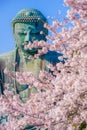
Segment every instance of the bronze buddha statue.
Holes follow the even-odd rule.
[[[47,20],[41,12],[36,9],[24,9],[20,11],[19,11],[12,21],[12,25],[14,38],[16,43],[15,46],[15,50],[12,51],[2,55],[0,55],[0,59],[2,59],[5,63],[5,65],[4,66],[8,68],[8,70],[17,72],[17,71],[21,72],[25,72],[30,71],[37,76],[38,76],[40,71],[42,67],[42,58],[40,57],[34,60],[30,60],[26,57],[29,57],[29,55],[33,55],[37,53],[38,49],[38,48],[29,49],[29,47],[26,51],[24,48],[24,45],[26,45],[30,42],[33,43],[33,41],[38,40],[38,41],[42,40],[46,41],[46,35],[48,35],[48,31],[44,26],[45,23],[48,23]],[[55,64],[59,62],[58,57],[60,54],[54,51],[50,51],[42,57],[44,57],[44,70],[49,71],[48,67],[47,69],[47,64],[52,63],[50,64]],[[23,86],[18,85],[17,88],[19,94],[23,101],[24,99],[24,101],[28,98],[27,87],[28,89],[27,85]],[[11,80],[6,78],[5,77],[4,82],[7,83],[13,84]],[[16,63],[16,67],[13,67],[12,63]],[[40,33],[41,31],[43,32],[42,34]]]

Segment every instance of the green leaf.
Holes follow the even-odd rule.
[[[80,125],[79,128],[79,130],[84,130],[82,129],[86,128],[87,124],[84,120]]]
[[[79,125],[76,123],[74,123],[73,126],[76,127]]]

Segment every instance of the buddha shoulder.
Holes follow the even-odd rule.
[[[8,68],[11,68],[11,65],[14,61],[14,57],[15,59],[14,55],[15,51],[11,51],[3,54],[0,54],[0,69],[3,69],[8,66]]]
[[[0,54],[0,59],[3,60],[10,59],[14,58],[14,55],[15,51],[13,50],[14,51],[10,51],[6,53]]]

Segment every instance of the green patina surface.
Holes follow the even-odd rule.
[[[44,23],[47,23],[47,21],[43,14],[39,11],[35,9],[26,9],[19,11],[15,17],[13,18],[12,23],[13,33],[15,41],[15,50],[2,55],[0,55],[0,59],[3,59],[5,63],[5,67],[9,68],[8,69],[8,70],[17,72],[17,71],[21,72],[25,72],[30,71],[36,76],[38,76],[40,71],[42,67],[42,57],[44,58],[44,69],[47,71],[49,71],[48,67],[47,69],[47,64],[52,63],[50,64],[55,64],[59,62],[58,57],[61,54],[59,54],[55,52],[49,52],[41,57],[34,60],[32,61],[25,58],[29,56],[29,55],[33,55],[37,53],[38,48],[29,49],[29,48],[25,50],[24,47],[25,44],[26,46],[29,42],[33,43],[33,41],[38,40],[38,41],[42,40],[46,41],[46,35],[48,34],[48,30],[45,28],[44,27]],[[25,86],[17,85],[18,92],[23,100],[24,100],[28,97],[28,93],[26,89],[27,88],[26,84]],[[12,80],[7,77],[5,77],[5,81],[3,81],[8,83],[8,82],[12,84]],[[14,65],[16,62],[16,67],[13,67],[13,63]],[[44,33],[39,33],[42,31]]]

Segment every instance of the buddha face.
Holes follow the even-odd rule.
[[[17,23],[15,24],[14,35],[16,42],[17,46],[20,47],[23,52],[23,53],[28,54],[26,53],[31,54],[32,54],[37,52],[38,48],[33,48],[32,50],[30,49],[25,50],[24,45],[26,45],[30,42],[32,45],[33,41],[38,40],[38,41],[43,40],[45,40],[45,35],[44,34],[40,34],[41,31],[43,31],[43,25],[41,23],[35,22],[30,22],[28,23]]]

